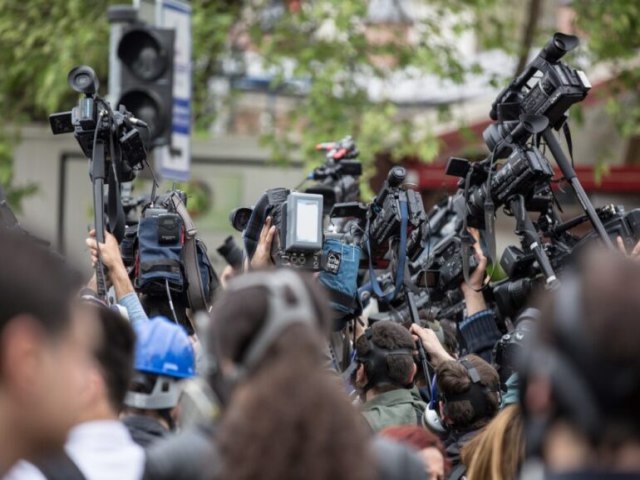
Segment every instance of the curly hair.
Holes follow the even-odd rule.
[[[305,279],[304,283],[312,298],[316,311],[309,313],[315,317],[317,328],[307,323],[295,324],[287,328],[269,347],[261,362],[233,392],[230,402],[221,422],[217,436],[222,460],[221,478],[228,480],[285,480],[289,479],[322,480],[336,479],[363,480],[374,477],[375,473],[368,449],[369,434],[362,419],[347,397],[338,379],[324,368],[321,361],[330,316],[325,314],[325,299],[313,283]],[[216,311],[214,334],[218,334],[219,355],[236,362],[241,359],[265,321],[268,309],[268,300],[263,288],[253,288],[229,293]]]
[[[415,347],[413,338],[409,331],[401,325],[390,321],[378,321],[371,328],[371,342],[378,347],[387,350],[405,349],[413,351]],[[387,370],[387,376],[390,381],[399,386],[404,386],[409,384],[413,381],[412,374],[414,370],[415,363],[413,357],[409,355],[391,355],[386,358]],[[359,357],[365,357],[371,350],[368,339],[363,335],[356,342],[356,352]],[[369,365],[365,365],[365,372],[369,379],[375,378],[374,372],[369,371]]]

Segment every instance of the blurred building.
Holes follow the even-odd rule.
[[[226,218],[229,210],[239,205],[250,205],[267,188],[279,186],[294,187],[306,176],[301,162],[285,167],[277,167],[269,163],[269,151],[258,143],[260,135],[273,129],[290,129],[286,115],[307,93],[313,79],[293,76],[295,65],[286,65],[284,86],[272,89],[274,75],[239,29],[232,32],[232,49],[222,62],[221,75],[211,79],[210,87],[215,94],[216,121],[210,128],[211,138],[193,140],[193,182],[205,195],[207,208],[196,221],[211,250],[232,231]],[[483,49],[482,43],[473,31],[454,34],[456,18],[452,16],[450,25],[441,25],[443,34],[455,40],[458,57],[463,64],[479,63],[483,72],[468,76],[462,85],[430,75],[418,75],[413,71],[396,70],[386,81],[363,76],[356,81],[366,89],[371,101],[390,100],[396,105],[401,116],[432,125],[441,143],[441,150],[434,164],[423,164],[416,158],[405,158],[412,182],[418,185],[428,206],[455,189],[456,179],[444,176],[444,165],[449,156],[483,158],[488,153],[482,141],[482,131],[489,125],[488,110],[498,91],[490,82],[497,74],[505,78],[515,71],[516,60],[503,52]],[[40,193],[25,201],[23,216],[27,223],[67,252],[83,252],[86,227],[91,221],[91,199],[86,162],[71,136],[52,137],[47,128],[25,128],[22,143],[16,151],[16,182],[34,181],[40,184]],[[605,110],[604,96],[613,81],[606,70],[586,67],[593,86],[592,92],[581,105],[582,123],[572,122],[573,155],[581,181],[596,204],[623,203],[630,208],[640,205],[640,151],[634,142],[621,138]],[[428,2],[416,0],[369,0],[366,28],[367,39],[372,42],[404,41],[411,45],[419,36],[417,20],[433,12]],[[515,1],[514,7],[502,14],[514,16],[515,23],[524,23],[531,7],[537,7],[538,29],[552,31],[557,28],[571,33],[573,13],[567,0]],[[297,14],[303,0],[270,0],[261,21],[265,30],[280,16]],[[500,218],[499,228],[505,243],[513,229],[509,219]],[[450,107],[452,121],[438,122],[437,108]],[[570,194],[561,196],[569,204],[568,215],[579,212]],[[386,172],[388,164],[380,157],[378,184]],[[393,66],[393,57],[380,57],[375,60],[386,66]],[[322,35],[334,35],[335,30],[328,21]],[[143,183],[138,188],[141,194],[148,187]]]

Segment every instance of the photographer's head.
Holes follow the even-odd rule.
[[[133,358],[133,353],[135,342],[135,335],[128,321],[117,312],[108,307],[94,296],[88,294],[82,296],[82,306],[87,316],[87,321],[92,323],[94,327],[92,334],[92,366],[89,384],[82,395],[83,403],[78,413],[78,423],[93,420],[115,419],[122,409],[125,396],[132,378]]]
[[[365,397],[370,391],[372,395],[400,388],[406,388],[412,386],[417,369],[413,356],[415,346],[413,338],[409,331],[401,325],[390,321],[378,321],[356,341],[356,352],[358,364],[355,381],[356,386]]]
[[[228,398],[229,388],[273,362],[281,362],[284,353],[300,350],[307,361],[319,366],[331,320],[326,298],[321,289],[311,278],[289,269],[282,269],[277,271],[249,273],[235,278],[214,305],[208,345],[214,366],[211,380],[222,399]]]
[[[135,373],[125,400],[128,414],[140,414],[154,418],[163,423],[165,428],[173,430],[177,414],[176,409],[180,394],[182,380],[195,376],[195,358],[193,346],[185,330],[180,326],[163,317],[156,317],[136,328]]]
[[[59,257],[23,235],[3,230],[0,235],[0,432],[9,436],[0,440],[3,447],[0,456],[0,471],[7,467],[20,456],[35,456],[62,446],[68,430],[74,422],[80,394],[86,383],[89,363],[83,314],[73,307],[73,298],[81,285],[81,277]]]
[[[331,319],[322,290],[309,278],[287,268],[273,271],[249,273],[233,279],[214,307],[209,342],[217,366],[213,368],[212,383],[226,407],[219,429],[219,448],[223,458],[221,478],[232,480],[259,478],[271,479],[303,477],[311,479],[360,479],[371,478],[373,466],[368,457],[365,427],[336,379],[325,367],[324,355]]]
[[[454,431],[465,432],[473,431],[483,427],[493,418],[498,411],[500,403],[500,387],[499,376],[493,367],[476,355],[469,355],[458,361],[446,361],[439,365],[436,371],[437,385],[440,398],[440,416],[449,429]]]
[[[582,256],[576,268],[562,279],[562,288],[545,296],[540,303],[542,312],[538,330],[523,364],[522,400],[527,424],[529,446],[533,453],[541,454],[552,471],[582,470],[597,464],[601,470],[640,470],[640,416],[637,409],[640,404],[640,338],[637,334],[637,319],[640,308],[640,265],[616,253],[591,250]]]

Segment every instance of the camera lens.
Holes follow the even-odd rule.
[[[397,187],[401,185],[404,181],[407,173],[405,168],[397,166],[391,169],[388,176],[388,182],[391,187]]]
[[[91,77],[84,73],[81,73],[83,74],[78,75],[75,80],[78,87],[83,88],[89,85],[91,81]]]

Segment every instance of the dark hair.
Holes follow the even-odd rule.
[[[371,332],[371,342],[378,347],[387,350],[407,349],[413,351],[415,347],[413,338],[409,331],[401,325],[391,321],[378,321],[370,328]],[[413,357],[409,355],[391,355],[386,358],[387,370],[385,377],[394,384],[400,386],[410,385],[413,380],[412,375],[415,364]],[[356,342],[356,352],[359,357],[364,357],[372,350],[364,334]],[[369,380],[378,377],[375,372],[370,371],[371,365],[365,363],[365,372]],[[380,386],[384,389],[391,389],[394,387],[388,386]],[[375,388],[376,384],[371,386]]]
[[[440,364],[436,370],[438,392],[445,398],[449,398],[446,403],[446,415],[454,429],[477,429],[487,424],[495,415],[499,408],[500,401],[498,393],[500,384],[498,372],[488,363],[476,355],[467,355],[462,359],[469,362],[477,371],[480,378],[480,385],[486,389],[483,393],[485,401],[485,407],[482,411],[478,411],[479,405],[475,405],[469,400],[451,400],[450,398],[471,391],[473,383],[468,370],[460,361],[447,361]]]
[[[109,402],[116,411],[122,410],[124,400],[132,379],[133,373],[134,350],[136,338],[130,323],[120,315],[106,307],[92,305],[88,308],[94,309],[100,328],[100,339],[95,351],[94,356],[100,367],[107,390]]]
[[[222,477],[226,480],[245,480],[259,478],[266,480],[284,480],[303,477],[308,480],[366,480],[375,474],[368,452],[368,432],[363,420],[351,404],[338,379],[327,371],[322,364],[322,355],[331,319],[323,293],[312,280],[301,277],[314,305],[314,311],[310,311],[317,327],[307,323],[297,323],[286,328],[270,346],[258,365],[234,391],[234,396],[223,416],[217,437],[222,459]],[[239,362],[264,324],[269,307],[265,288],[255,287],[225,293],[214,307],[212,333],[218,347],[218,357]]]
[[[640,264],[616,252],[588,249],[580,257],[575,269],[563,279],[563,286],[554,294],[548,293],[537,301],[541,311],[538,334],[531,349],[538,352],[538,347],[546,349],[566,363],[561,367],[555,359],[549,370],[543,369],[543,374],[551,384],[555,414],[581,432],[590,436],[594,445],[619,445],[631,440],[640,440],[640,418],[637,413],[640,399],[640,338],[636,333],[640,303]],[[589,427],[581,417],[583,410],[579,402],[590,403],[599,415],[590,415]],[[571,389],[578,382],[586,391],[584,395],[577,395]],[[571,384],[564,378],[570,368],[573,372]],[[539,370],[538,365],[526,364],[523,369]],[[579,327],[560,327],[578,322]],[[570,323],[570,314],[575,317]]]
[[[144,310],[150,318],[161,316],[173,321],[176,319],[187,331],[188,335],[193,335],[194,331],[193,326],[187,314],[187,307],[182,297],[172,293],[172,300],[175,312],[175,319],[167,295],[147,295],[140,296],[141,304]]]
[[[0,229],[0,334],[10,320],[20,315],[28,315],[34,318],[49,335],[56,336],[67,330],[70,324],[72,298],[81,287],[82,279],[79,273],[68,265],[62,258],[23,234]]]

